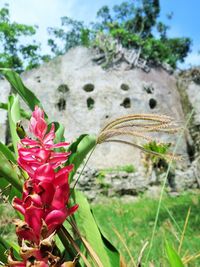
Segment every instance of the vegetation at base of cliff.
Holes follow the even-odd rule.
[[[150,65],[158,65],[162,63],[168,63],[171,67],[176,68],[178,62],[183,62],[185,58],[190,50],[191,40],[188,38],[183,37],[179,38],[169,38],[167,34],[169,27],[159,20],[160,10],[160,5],[159,0],[141,0],[136,2],[129,0],[123,2],[119,5],[115,5],[111,11],[108,6],[103,6],[97,13],[98,22],[94,22],[89,26],[84,25],[84,23],[67,17],[62,17],[61,20],[62,28],[50,28],[49,32],[52,37],[48,41],[53,53],[56,55],[60,55],[66,53],[69,48],[79,45],[89,46],[94,42],[99,33],[103,33],[107,36],[111,37],[121,43],[123,47],[130,49],[141,49],[141,57],[147,60]],[[168,19],[172,18],[172,14],[168,14]],[[62,49],[60,45],[62,42]]]

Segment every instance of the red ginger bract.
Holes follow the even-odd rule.
[[[44,118],[44,112],[36,106],[30,121],[29,130],[37,139],[34,140],[27,137],[21,140],[21,144],[18,145],[18,154],[19,152],[18,164],[28,173],[29,177],[24,184],[22,199],[14,198],[13,203],[13,207],[21,213],[24,217],[24,221],[16,220],[16,232],[20,240],[26,240],[37,246],[40,244],[41,240],[47,238],[55,231],[59,228],[68,216],[75,212],[78,207],[77,205],[70,208],[65,207],[68,203],[70,191],[69,187],[68,178],[69,174],[73,167],[72,165],[62,167],[61,164],[67,161],[69,153],[63,152],[56,152],[52,149],[68,145],[66,142],[55,144],[52,142],[55,138],[55,128],[53,123],[50,130],[47,134],[47,124]]]

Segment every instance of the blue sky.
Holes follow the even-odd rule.
[[[48,50],[46,45],[47,35],[46,28],[50,26],[60,26],[60,17],[67,16],[90,23],[88,22],[95,20],[96,13],[102,5],[107,5],[111,7],[115,4],[119,4],[123,0],[6,0],[0,0],[0,6],[1,8],[6,1],[10,6],[11,19],[18,22],[32,25],[34,24],[39,26],[37,37],[42,44],[43,51],[47,52]],[[182,67],[188,67],[191,65],[200,65],[200,56],[198,52],[200,49],[200,21],[199,17],[200,9],[200,0],[160,0],[161,6],[161,20],[166,22],[170,26],[169,35],[171,37],[183,37],[183,36],[192,38],[193,42],[192,50]],[[172,20],[168,21],[165,15],[172,12],[174,13]]]

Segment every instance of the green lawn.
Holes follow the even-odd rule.
[[[110,241],[118,248],[128,264],[128,266],[133,267],[133,265],[130,260],[127,250],[123,244],[122,239],[136,262],[140,251],[146,241],[150,241],[154,224],[156,212],[159,201],[142,197],[132,203],[124,203],[119,200],[114,200],[108,199],[102,204],[91,204],[96,217],[100,223]],[[152,248],[149,257],[149,261],[153,263],[153,266],[169,266],[166,260],[165,247],[165,238],[177,249],[179,245],[181,234],[189,208],[191,207],[191,211],[181,251],[181,256],[193,255],[200,252],[200,192],[196,193],[187,193],[178,197],[165,197],[162,202],[158,223]],[[0,236],[4,237],[8,240],[12,240],[15,239],[14,228],[11,217],[13,217],[14,213],[9,205],[1,204],[0,213]],[[190,262],[188,266],[195,267],[200,266],[200,258]],[[149,246],[148,245],[143,256],[143,263],[149,250]],[[115,231],[117,230],[120,237],[118,237]]]
[[[93,205],[94,212],[101,224],[104,230],[111,241],[120,251],[131,267],[133,266],[130,261],[130,257],[121,240],[122,238],[129,249],[131,254],[136,262],[140,251],[146,241],[150,241],[154,224],[158,204],[158,200],[144,198],[140,198],[137,202],[125,204],[119,200],[115,201],[109,201],[106,203],[97,205]],[[158,223],[152,248],[150,252],[149,259],[154,265],[151,266],[169,266],[166,260],[165,247],[165,238],[177,249],[178,248],[182,232],[189,207],[191,207],[191,211],[181,250],[181,256],[192,255],[200,252],[200,194],[193,194],[189,193],[175,198],[173,197],[165,197],[162,202]],[[194,261],[192,261],[187,265],[193,267],[200,266],[200,258]],[[143,256],[143,263],[149,251],[149,247],[148,245]],[[120,236],[119,238],[113,229],[116,229]]]

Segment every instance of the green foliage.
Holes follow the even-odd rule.
[[[10,84],[15,93],[19,94],[24,101],[32,111],[34,110],[35,106],[38,106],[42,108],[42,105],[38,98],[34,95],[34,93],[25,86],[22,81],[19,75],[15,72],[9,69],[0,69],[4,75],[7,80]]]
[[[146,153],[144,156],[144,165],[147,171],[151,168],[151,166],[158,171],[161,170],[166,170],[168,166],[168,161],[169,151],[171,144],[169,143],[158,143],[155,141],[153,141],[148,143],[143,146],[146,151],[154,152],[157,154]]]
[[[20,139],[18,135],[16,126],[18,121],[20,121],[20,113],[19,100],[18,96],[12,95],[10,95],[8,101],[8,114],[10,130],[11,135],[12,139],[12,142],[16,156],[16,157],[18,156],[18,152],[17,145],[18,144]]]
[[[16,163],[16,159],[14,154],[7,146],[0,142],[0,150],[4,155],[6,158],[14,163]]]
[[[79,45],[96,45],[101,51],[113,49],[114,53],[114,48],[110,47],[112,43],[112,38],[113,38],[122,44],[126,48],[130,49],[132,48],[136,49],[141,48],[141,57],[147,60],[150,65],[159,65],[162,63],[166,63],[175,68],[178,62],[183,62],[185,58],[190,50],[191,42],[190,38],[168,38],[167,33],[169,27],[159,20],[160,10],[160,0],[145,0],[135,1],[127,0],[118,5],[115,5],[111,11],[108,6],[103,6],[97,13],[98,21],[92,23],[87,27],[81,22],[71,19],[67,17],[61,18],[63,28],[50,28],[48,32],[52,35],[52,39],[49,39],[49,44],[52,48],[52,52],[56,55],[63,54],[72,47]],[[110,44],[104,43],[104,48],[98,40],[99,34],[103,34]],[[62,49],[59,48],[62,43]]]
[[[56,55],[61,55],[63,54],[71,48],[80,45],[88,46],[89,44],[89,38],[90,30],[84,26],[84,23],[80,21],[74,20],[66,16],[61,18],[61,22],[62,28],[48,28],[48,32],[51,37],[52,35],[52,38],[48,39],[48,44],[51,48],[51,51]]]
[[[98,256],[102,264],[102,266],[110,267],[115,266],[120,266],[119,262],[120,260],[118,251],[114,248],[99,229],[97,224],[91,212],[89,202],[88,204],[87,200],[81,192],[76,191],[75,194],[75,198],[77,203],[79,203],[79,210],[80,211],[75,214],[75,218],[81,234],[85,237],[88,242]]]
[[[114,173],[121,172],[134,173],[136,170],[134,166],[135,165],[130,164],[128,165],[123,165],[111,168],[108,168],[100,170],[99,174],[100,173]]]
[[[0,9],[0,41],[1,45],[0,50],[0,68],[12,68],[18,72],[22,72],[23,70],[33,68],[39,65],[43,58],[40,54],[40,46],[34,39],[30,40],[30,37],[34,36],[36,32],[36,26],[32,26],[21,24],[15,22],[11,22],[10,19],[9,7],[10,6],[6,5]],[[23,45],[20,38],[24,38],[24,43]]]
[[[21,175],[21,174],[17,166],[13,164],[6,158],[4,154],[0,151],[0,180],[2,179],[6,179],[7,181],[7,185],[10,184],[15,188],[16,188],[17,191],[22,192],[22,185],[19,178]],[[5,183],[0,182],[0,189],[3,190],[5,189]]]
[[[144,250],[141,266],[149,266],[151,261],[152,266],[169,266],[165,240],[174,247],[178,247],[184,226],[188,208],[191,207],[191,213],[188,226],[185,235],[182,250],[181,257],[189,258],[191,255],[191,262],[184,266],[200,267],[200,258],[192,259],[192,255],[198,255],[200,250],[199,239],[199,230],[198,226],[200,222],[200,216],[199,212],[200,203],[199,192],[195,193],[186,193],[175,198],[173,197],[165,196],[162,202],[157,229],[150,255],[148,264],[145,265],[145,262],[149,246]],[[119,238],[114,231],[116,228],[131,253],[132,257],[136,260],[145,242],[150,240],[156,212],[158,204],[158,200],[144,197],[139,197],[137,201],[126,203],[121,199],[116,200],[106,199],[105,202],[97,204],[92,204],[92,210],[95,218],[101,225],[101,229],[106,233],[106,237],[111,241],[122,254],[124,256],[128,266],[132,266],[127,250],[124,246]]]
[[[155,141],[151,141],[153,142],[150,142],[146,144],[143,146],[146,150],[156,152],[162,155],[168,154],[167,153],[171,145],[170,143],[158,143]]]
[[[184,267],[184,266],[180,257],[174,248],[166,241],[166,252],[168,260],[169,261],[170,267]]]
[[[74,175],[80,166],[84,161],[89,152],[96,146],[96,136],[87,134],[82,134],[84,135],[79,136],[76,141],[72,143],[70,147],[68,149],[71,153],[71,154],[68,159],[67,164],[73,164],[74,166],[73,170],[70,174],[70,182],[71,182]]]

